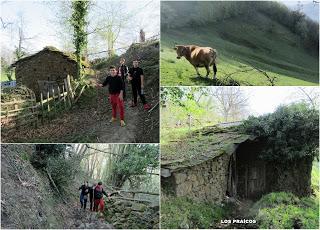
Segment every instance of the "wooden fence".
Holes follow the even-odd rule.
[[[37,125],[40,117],[42,122],[47,118],[47,119],[51,118],[48,115],[57,113],[57,110],[66,109],[72,106],[74,99],[74,93],[72,89],[71,84],[70,78],[69,76],[64,80],[64,84],[60,87],[59,85],[56,90],[53,88],[50,89],[49,88],[45,96],[41,91],[40,96],[40,101],[37,102],[34,94],[30,96],[30,99],[20,100],[13,99],[13,101],[1,103],[1,127],[5,127],[9,129],[32,123]]]
[[[13,99],[13,101],[2,103],[1,104],[1,126],[6,126],[10,128],[14,125],[15,127],[33,123],[37,124],[38,116],[38,108],[35,97],[30,99],[23,100],[19,100]]]

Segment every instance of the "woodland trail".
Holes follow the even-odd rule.
[[[108,223],[103,219],[105,218],[100,218],[98,217],[98,213],[94,212],[92,212],[89,210],[88,209],[86,210],[80,209],[79,207],[75,209],[74,208],[73,215],[74,219],[74,223],[70,226],[70,228],[89,229],[114,229],[114,226]]]
[[[120,127],[119,113],[117,122],[110,123],[111,115],[111,107],[107,95],[107,89],[97,89],[95,95],[88,99],[86,99],[81,103],[77,104],[70,110],[62,113],[51,120],[45,122],[36,128],[30,127],[17,130],[13,130],[2,134],[3,142],[37,142],[41,143],[45,142],[50,143],[60,142],[67,143],[85,142],[90,143],[129,143],[144,142],[140,139],[147,137],[145,133],[146,129],[146,124],[150,123],[150,119],[154,123],[158,123],[157,118],[154,118],[155,114],[150,115],[148,111],[144,111],[143,107],[138,98],[138,107],[130,107],[131,96],[130,85],[128,85],[127,99],[125,102],[125,117],[126,127]],[[152,140],[147,142],[157,142],[158,140],[152,134]],[[152,133],[152,127],[148,127]],[[156,114],[156,111],[151,112]]]

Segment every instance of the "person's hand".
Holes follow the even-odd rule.
[[[119,97],[120,101],[123,101],[123,94],[121,92],[118,97]]]
[[[103,87],[103,85],[99,83],[95,86],[99,87]]]
[[[127,78],[130,82],[133,78],[130,76],[128,76],[128,78]]]

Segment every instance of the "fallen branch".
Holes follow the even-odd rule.
[[[75,104],[77,102],[84,91],[84,90],[86,87],[86,85],[84,85],[81,90],[78,96],[77,97],[74,101]]]
[[[275,82],[277,79],[277,77],[275,76],[269,76],[267,73],[267,72],[253,66],[251,66],[251,67],[264,75],[268,80],[271,84],[271,86],[275,86]]]
[[[119,190],[119,192],[131,193],[135,193],[133,194],[138,193],[142,194],[155,195],[161,195],[159,193],[151,192],[139,191],[135,191],[123,190]]]
[[[51,183],[53,185],[57,192],[60,196],[64,203],[64,204],[68,204],[67,203],[60,192],[51,176],[51,175],[47,169],[46,168],[46,172]]]
[[[152,203],[152,201],[139,199],[135,199],[120,197],[111,197],[108,199],[114,199],[125,200],[137,202],[146,203]]]
[[[147,111],[150,113],[159,105],[159,101],[149,110]]]

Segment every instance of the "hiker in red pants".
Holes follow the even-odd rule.
[[[103,83],[104,84],[98,84],[98,86],[103,87],[107,85],[109,85],[109,96],[110,102],[112,106],[112,117],[110,121],[111,122],[115,122],[117,119],[117,109],[119,109],[120,115],[120,124],[121,126],[125,126],[124,117],[124,110],[123,93],[124,85],[123,87],[123,82],[120,76],[118,76],[115,66],[110,66],[109,70],[110,74],[111,75],[108,75]]]
[[[97,212],[98,212],[98,208],[102,214],[103,210],[104,212],[104,204],[103,195],[105,195],[109,197],[109,195],[104,191],[102,186],[102,182],[99,182],[97,186],[94,189],[94,211]]]

